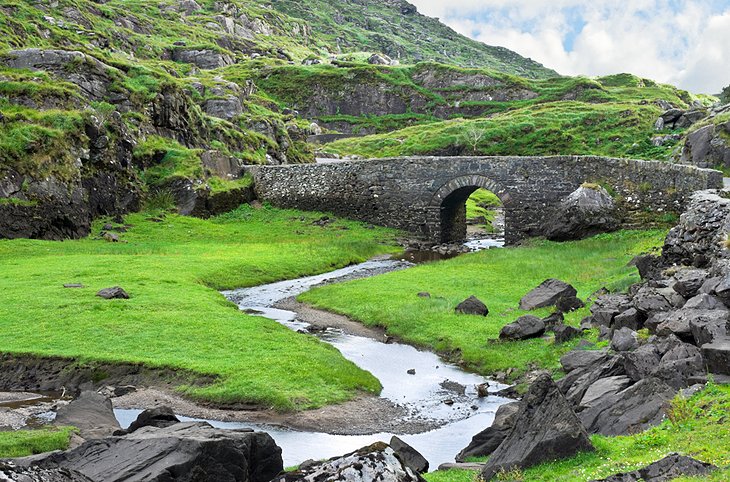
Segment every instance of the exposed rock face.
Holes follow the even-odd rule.
[[[429,466],[428,462],[419,452],[396,436],[393,436],[390,441],[390,447],[394,450],[396,457],[402,461],[404,465],[419,474],[428,472]]]
[[[271,482],[316,482],[320,481],[365,482],[422,482],[423,478],[401,461],[391,447],[383,443],[377,443],[346,455],[323,462],[310,464],[295,471],[276,478]]]
[[[555,279],[550,279],[543,281],[539,286],[528,293],[520,300],[520,309],[525,310],[530,310],[555,305],[559,299],[566,297],[572,297],[576,296],[577,292],[574,287],[562,281]]]
[[[459,304],[455,309],[457,313],[486,316],[488,315],[489,311],[486,305],[479,299],[472,295],[468,298]]]
[[[35,467],[20,467],[4,462],[0,462],[0,480],[16,482],[93,482],[92,480],[77,472],[66,469],[42,469]]]
[[[131,433],[141,428],[146,427],[165,428],[176,424],[180,422],[178,418],[175,415],[171,408],[165,406],[144,410],[130,426],[124,431],[127,433]]]
[[[728,123],[716,125],[712,124],[701,127],[687,135],[681,155],[680,162],[708,168],[725,167],[730,166],[730,143],[726,140],[730,130]]]
[[[131,480],[197,482],[270,482],[282,469],[281,450],[269,435],[264,433],[214,429],[205,423],[180,423],[166,428],[144,427],[128,435],[89,441],[74,449],[64,452],[51,453],[39,458],[19,459],[19,463],[30,464],[45,469],[64,469],[78,472],[96,482],[106,482]]]
[[[233,64],[234,60],[229,55],[210,49],[195,49],[181,47],[183,48],[175,48],[172,52],[172,60],[179,62],[193,64],[203,69],[214,69]]]
[[[545,221],[545,234],[548,239],[558,241],[580,239],[602,233],[616,230],[620,224],[616,214],[616,204],[607,191],[599,186],[593,186],[587,187],[581,186],[567,197],[555,210],[554,214]]]
[[[81,436],[86,439],[96,439],[109,436],[120,428],[119,424],[114,414],[111,401],[107,397],[91,391],[83,391],[80,396],[67,405],[59,407],[54,423],[59,426],[73,426],[79,429]]]
[[[492,425],[474,436],[469,445],[462,450],[456,457],[456,462],[463,462],[470,457],[480,457],[490,455],[505,439],[515,424],[516,416],[520,409],[520,402],[512,402],[500,406],[497,411]]]
[[[481,473],[484,480],[491,480],[501,469],[524,468],[546,461],[569,457],[581,451],[592,451],[593,447],[583,426],[549,375],[543,375],[534,382],[521,402],[514,427],[506,438],[492,454]]]
[[[712,471],[716,469],[713,465],[702,462],[692,458],[674,453],[669,455],[662,459],[636,471],[625,473],[617,474],[602,480],[592,482],[666,482],[684,476],[688,477],[708,475]]]

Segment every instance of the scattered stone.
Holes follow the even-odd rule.
[[[615,316],[613,322],[612,327],[615,329],[628,328],[632,330],[637,331],[643,327],[644,316],[635,308],[631,308]]]
[[[103,231],[110,231],[114,229],[112,224],[106,223],[108,224],[104,224],[104,226],[102,228]]]
[[[125,290],[118,286],[102,289],[95,295],[105,299],[129,299],[129,295]]]
[[[497,410],[492,425],[474,436],[469,445],[462,450],[456,457],[456,462],[463,462],[470,457],[481,457],[490,455],[504,440],[514,425],[516,420],[516,416],[520,409],[520,402],[512,402],[500,406]]]
[[[117,234],[109,232],[103,232],[102,234],[102,238],[107,241],[110,242],[119,242],[120,240],[119,236]]]
[[[466,314],[470,315],[474,315],[487,316],[489,311],[486,305],[480,300],[476,297],[472,295],[468,298],[460,303],[455,309],[456,313]]]
[[[579,368],[583,368],[608,359],[607,351],[601,350],[572,350],[559,359],[564,372],[570,372]]]
[[[85,288],[85,286],[83,284],[79,283],[68,283],[63,285],[64,288],[75,289],[81,288]]]
[[[581,330],[569,325],[562,324],[555,326],[554,331],[555,336],[555,342],[561,344],[580,336]]]
[[[616,205],[612,197],[603,187],[596,185],[585,185],[580,187],[561,202],[552,214],[548,216],[544,224],[545,235],[549,240],[561,241],[581,239],[601,233],[614,231],[620,226],[616,213]]]
[[[484,383],[476,385],[477,395],[480,398],[484,398],[488,396],[489,396],[489,383]]]
[[[521,340],[543,336],[546,329],[545,323],[538,317],[530,315],[523,315],[513,322],[503,327],[500,333],[500,339],[507,340]]]
[[[597,480],[592,482],[666,482],[681,477],[705,476],[717,468],[710,464],[704,463],[693,458],[673,453],[660,460],[634,472],[616,474],[605,479]]]
[[[428,472],[429,467],[429,463],[419,452],[396,436],[393,436],[390,441],[390,446],[393,450],[397,458],[407,467],[419,474]]]
[[[723,375],[730,375],[730,337],[726,337],[714,341],[713,343],[706,344],[701,347],[702,353],[705,360],[708,372],[712,374]]]
[[[632,329],[624,327],[614,332],[611,342],[611,348],[616,351],[623,352],[631,351],[637,349],[639,345],[637,333]]]
[[[407,374],[411,375],[415,375],[416,374],[416,370],[414,369],[408,369],[407,372]]]
[[[127,480],[194,480],[198,482],[216,482],[224,480],[240,480],[254,482],[268,482],[283,470],[281,450],[267,433],[216,429],[203,422],[177,424],[164,428],[144,427],[128,435],[88,441],[74,449],[63,452],[55,452],[26,459],[18,459],[18,463],[37,466],[46,469],[59,468],[76,471],[94,481]]]
[[[431,294],[428,292],[420,292],[416,295],[420,298],[431,298]]]
[[[151,409],[144,410],[130,426],[122,432],[127,433],[132,433],[141,428],[151,426],[149,427],[163,428],[168,427],[180,422],[179,420],[170,407],[164,406]]]
[[[537,287],[525,295],[520,301],[520,309],[527,311],[539,308],[555,305],[559,299],[566,297],[574,297],[577,293],[576,289],[570,285],[562,281],[555,279],[547,279]]]
[[[646,344],[633,351],[622,354],[623,363],[626,374],[635,382],[650,375],[656,368],[661,360],[661,355],[654,344]]]
[[[270,482],[309,482],[342,480],[353,481],[372,481],[379,480],[385,482],[422,482],[423,480],[418,474],[399,459],[394,449],[381,441],[348,454],[325,461],[311,464],[306,467],[276,477]]]
[[[557,460],[573,456],[578,452],[594,450],[585,429],[549,375],[545,375],[538,378],[531,386],[521,402],[519,411],[515,416],[515,425],[505,439],[491,455],[480,476],[485,480],[489,480],[501,470],[510,470],[514,468],[525,468],[547,461]]]
[[[684,269],[677,272],[674,276],[676,282],[673,286],[673,289],[684,298],[691,298],[695,296],[708,278],[708,274],[705,270],[697,269]]]
[[[84,391],[74,400],[68,404],[59,407],[54,423],[58,426],[73,426],[79,429],[80,435],[86,439],[94,439],[108,437],[121,428],[114,414],[112,404],[109,398],[92,391]]]
[[[557,311],[562,313],[566,313],[574,311],[584,307],[585,303],[581,300],[575,296],[565,296],[557,300],[556,307]]]
[[[596,325],[603,326],[611,326],[614,317],[632,307],[632,301],[626,294],[609,294],[598,298],[590,308],[592,315],[593,321]]]
[[[695,315],[689,319],[689,327],[694,343],[698,346],[713,342],[718,339],[728,336],[730,333],[730,312],[724,308],[721,310],[698,310],[692,313]]]

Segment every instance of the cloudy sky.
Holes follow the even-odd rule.
[[[594,76],[626,72],[673,84],[697,93],[719,93],[724,86],[730,84],[730,0],[409,0],[425,15],[437,17],[460,33],[492,45],[501,45],[540,62],[562,74]]]

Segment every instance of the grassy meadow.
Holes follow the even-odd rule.
[[[65,427],[60,428],[53,428],[33,430],[23,430],[7,432],[0,431],[0,458],[22,457],[57,450],[62,450],[68,447],[70,437],[74,430],[73,428]]]
[[[177,368],[218,378],[213,385],[180,387],[188,395],[208,402],[253,404],[280,410],[304,409],[347,400],[361,391],[379,393],[379,381],[344,358],[337,350],[311,336],[302,336],[270,320],[243,314],[216,290],[250,286],[324,272],[394,250],[392,232],[384,229],[368,229],[357,223],[339,220],[323,227],[312,224],[320,214],[244,206],[233,212],[208,221],[169,214],[157,223],[145,214],[132,214],[125,221],[133,227],[120,235],[122,242],[112,243],[92,237],[76,241],[0,240],[0,352],[76,358],[82,361],[137,362],[153,367]],[[100,288],[121,285],[132,297],[128,300],[104,300],[94,295]],[[64,283],[83,283],[83,289],[64,289]],[[103,222],[97,222],[93,232],[98,233]]]

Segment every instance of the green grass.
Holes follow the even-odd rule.
[[[493,193],[485,189],[479,188],[466,200],[466,216],[468,220],[483,218],[485,221],[485,228],[487,232],[494,232],[493,224],[496,214],[494,208],[502,206],[501,200]]]
[[[615,473],[632,471],[647,465],[673,452],[691,456],[721,468],[708,477],[696,478],[684,477],[674,480],[687,482],[697,480],[726,481],[730,478],[730,387],[710,384],[704,391],[685,401],[675,399],[672,405],[681,404],[685,406],[684,415],[678,418],[672,417],[656,427],[635,435],[615,437],[592,435],[592,441],[596,449],[594,453],[584,453],[568,459],[540,465],[523,471],[523,481],[564,482],[579,482],[604,478]],[[478,480],[476,471],[444,471],[425,475],[428,482],[469,482]]]
[[[337,350],[313,337],[297,334],[271,320],[244,315],[215,290],[249,286],[321,272],[364,260],[376,254],[393,251],[391,231],[383,229],[367,229],[354,222],[339,221],[324,227],[312,225],[318,214],[244,206],[233,212],[208,221],[168,214],[163,222],[152,222],[143,214],[129,215],[125,221],[134,226],[121,236],[121,244],[92,239],[58,242],[27,240],[0,240],[0,290],[4,295],[0,310],[0,352],[68,357],[109,362],[140,362],[152,367],[172,367],[220,377],[213,385],[180,387],[188,395],[211,402],[256,404],[281,410],[302,409],[348,400],[362,390],[378,394],[381,384],[371,375],[345,360]],[[118,284],[130,293],[131,300],[104,300],[95,296],[97,290]],[[63,283],[83,283],[87,288],[70,290],[63,288]],[[102,221],[96,224],[93,232],[98,232]]]
[[[530,366],[540,366],[557,371],[559,356],[575,344],[570,342],[558,348],[550,341],[535,339],[522,342],[496,342],[501,328],[524,313],[517,308],[521,297],[544,280],[553,277],[573,284],[583,300],[600,287],[623,288],[639,280],[636,269],[627,265],[633,256],[661,244],[664,233],[659,231],[625,231],[575,242],[557,243],[535,240],[523,247],[484,251],[441,262],[426,264],[404,271],[391,273],[368,279],[317,288],[300,296],[301,300],[319,307],[348,315],[368,325],[386,326],[388,332],[416,345],[428,347],[462,362],[471,369],[487,375],[515,367],[520,374]],[[453,307],[470,295],[475,295],[486,303],[490,310],[488,317],[456,315]],[[587,308],[568,315],[566,321],[575,324],[587,313]],[[423,290],[433,296],[428,300],[415,295]],[[550,310],[545,308],[535,312],[542,316],[549,314]]]
[[[57,450],[64,450],[68,447],[70,437],[75,429],[68,427],[35,430],[24,430],[8,432],[4,432],[0,431],[0,458],[7,458],[22,457]]]

